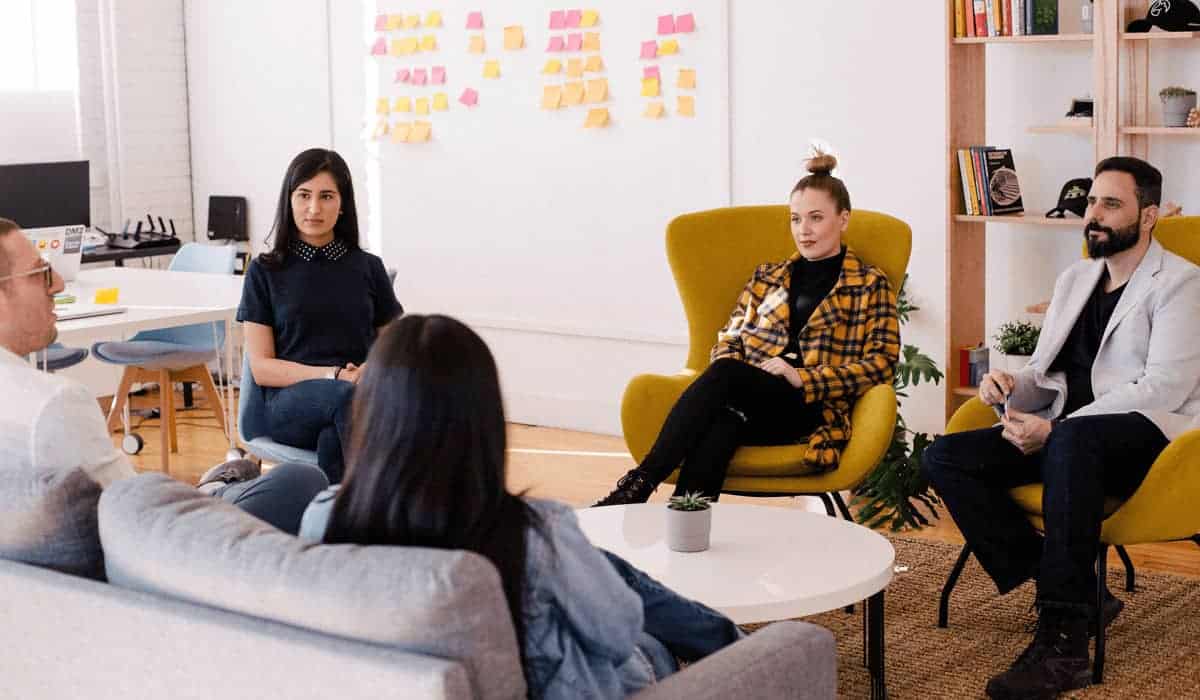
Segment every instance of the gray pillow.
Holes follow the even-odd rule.
[[[97,525],[97,506],[102,488],[79,468],[68,470],[0,470],[0,557],[52,569],[69,574],[104,580],[104,567]]]
[[[467,668],[476,698],[524,698],[526,690],[515,634],[497,571],[485,558],[469,552],[415,548],[310,544],[286,534],[232,506],[158,473],[149,473],[109,485],[100,500],[99,528],[109,580],[114,585],[176,598],[330,634],[455,660]]]

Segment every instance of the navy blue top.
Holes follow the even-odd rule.
[[[403,313],[380,257],[361,250],[350,250],[338,239],[319,249],[296,240],[280,267],[267,267],[257,258],[247,269],[237,320],[270,326],[273,330],[276,358],[314,366],[344,366],[349,362],[363,364],[375,336],[376,329]]]

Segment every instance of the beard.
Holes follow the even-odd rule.
[[[1139,220],[1135,221],[1128,226],[1118,229],[1102,226],[1093,221],[1085,225],[1084,235],[1089,258],[1107,258],[1134,247],[1139,242],[1140,216]],[[1092,231],[1107,233],[1107,238],[1102,240],[1088,235]]]

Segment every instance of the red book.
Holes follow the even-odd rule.
[[[1003,5],[1004,19],[1003,23],[1005,36],[1012,36],[1013,34],[1012,0],[1003,0]]]
[[[965,35],[968,37],[976,37],[974,5],[973,0],[955,0],[960,4],[960,8],[965,20]]]
[[[959,387],[967,387],[971,386],[970,377],[970,367],[969,367],[971,347],[961,347],[959,351]]]
[[[975,35],[981,37],[988,37],[987,8],[986,0],[973,0],[974,6],[975,28]]]

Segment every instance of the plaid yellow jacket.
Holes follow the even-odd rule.
[[[798,368],[806,403],[823,403],[824,424],[809,436],[805,462],[819,473],[835,469],[851,433],[850,416],[854,400],[873,386],[892,382],[899,356],[900,341],[896,299],[882,270],[867,265],[847,246],[840,278],[812,315],[798,338],[801,362],[789,361]],[[718,334],[718,338],[710,359],[735,358],[756,366],[783,352],[789,341],[790,306],[788,296],[793,261],[800,257],[798,252],[786,261],[760,265],[742,292],[727,325]]]

